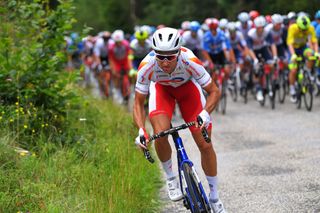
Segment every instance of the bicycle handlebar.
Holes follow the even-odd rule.
[[[149,138],[149,142],[153,141],[154,140],[174,133],[180,130],[185,129],[194,125],[195,125],[195,122],[189,122],[183,124],[158,133],[159,134],[155,134],[150,137]],[[154,163],[154,160],[151,155],[149,150],[147,149],[143,149],[144,155],[147,160],[151,163]],[[210,138],[206,129],[207,128],[203,128],[201,131],[203,137],[207,143],[209,143],[211,142],[211,138]],[[140,137],[140,141],[145,147],[146,145],[146,140],[144,136],[142,136]],[[203,122],[200,116],[198,116],[197,119],[198,124],[201,126],[203,123]]]

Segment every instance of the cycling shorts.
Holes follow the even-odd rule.
[[[124,71],[128,71],[130,70],[129,63],[127,62],[125,63],[114,63],[114,71],[118,73],[120,73],[123,69]]]
[[[221,52],[217,54],[213,54],[209,53],[209,55],[213,63],[216,64],[225,65],[227,61],[226,59],[223,51],[221,51]]]
[[[185,122],[191,122],[196,120],[197,114],[198,116],[205,106],[206,100],[203,94],[201,86],[193,80],[191,80],[178,87],[175,87],[162,85],[156,82],[151,82],[150,86],[149,107],[149,118],[161,114],[166,114],[169,118],[171,120],[175,107],[175,103],[177,103],[180,109],[181,114]],[[191,132],[197,132],[201,130],[193,126],[189,128]],[[212,128],[211,122],[208,129]]]

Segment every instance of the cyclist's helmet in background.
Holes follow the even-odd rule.
[[[230,33],[235,32],[237,29],[235,22],[229,22],[227,26],[228,29]]]
[[[134,33],[136,39],[142,41],[142,40],[146,40],[149,36],[149,34],[146,30],[142,30],[140,29],[136,31],[135,34]]]
[[[259,17],[255,18],[254,23],[255,27],[264,27],[266,24],[266,20],[264,16],[257,16]]]
[[[219,23],[219,27],[222,29],[223,29],[227,28],[228,20],[225,18],[221,18],[223,19],[220,19]]]
[[[293,20],[296,19],[297,16],[295,12],[294,11],[290,11],[292,12],[289,12],[287,16],[289,20]]]
[[[238,20],[242,23],[247,23],[245,22],[249,21],[250,18],[248,13],[246,12],[241,12],[238,16]]]
[[[181,29],[184,30],[189,30],[190,28],[190,21],[183,21],[181,24]]]
[[[310,24],[310,19],[306,16],[299,16],[297,19],[296,24],[297,22],[298,27],[302,30],[307,30],[309,28]]]
[[[116,42],[120,42],[124,40],[124,32],[121,30],[116,30],[112,33],[111,37],[113,41],[114,40]]]
[[[315,14],[315,19],[320,19],[320,10],[318,10]]]
[[[260,16],[259,12],[255,10],[251,10],[249,13],[250,19],[253,21],[258,17]]]
[[[283,22],[283,17],[279,14],[275,14],[271,16],[272,22],[274,24],[282,24]]]
[[[207,20],[207,24],[210,30],[216,30],[218,28],[219,24],[219,23],[218,19],[214,18],[209,18],[211,19]]]
[[[164,28],[159,29],[153,34],[152,43],[152,49],[156,50],[157,51],[177,51],[180,49],[181,45],[181,39],[179,31],[173,28],[166,27]]]
[[[190,22],[190,30],[194,32],[197,32],[200,28],[200,23],[197,21],[194,21]]]

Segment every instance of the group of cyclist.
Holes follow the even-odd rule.
[[[206,128],[211,136],[212,121],[210,114],[218,104],[220,96],[219,85],[216,84],[217,74],[214,69],[219,65],[224,71],[224,76],[226,80],[233,74],[235,67],[239,67],[240,72],[252,72],[256,98],[259,102],[264,99],[263,92],[265,74],[274,68],[276,63],[281,60],[290,70],[289,78],[291,101],[296,102],[295,84],[297,69],[297,56],[304,57],[306,61],[304,69],[310,72],[314,67],[314,61],[308,59],[312,56],[319,58],[319,49],[320,19],[320,9],[315,15],[315,20],[311,23],[310,19],[306,13],[297,13],[291,12],[285,16],[274,14],[270,16],[261,16],[258,11],[242,12],[238,15],[238,21],[231,22],[226,19],[207,18],[202,25],[196,21],[184,21],[179,30],[166,27],[162,25],[157,27],[143,26],[136,27],[135,32],[132,36],[126,36],[122,30],[116,30],[112,33],[105,31],[96,36],[89,36],[83,39],[80,45],[75,43],[75,38],[67,39],[68,43],[67,50],[68,54],[74,50],[80,55],[86,68],[86,74],[93,72],[99,80],[102,91],[106,97],[110,96],[110,82],[113,86],[112,95],[126,102],[130,96],[130,91],[123,91],[120,85],[124,75],[131,77],[132,82],[135,86],[135,97],[133,109],[134,120],[139,129],[138,135],[135,141],[136,145],[143,149],[147,149],[148,139],[148,134],[145,127],[146,114],[144,108],[145,100],[149,94],[149,116],[154,132],[158,133],[169,128],[176,102],[179,105],[182,117],[187,122],[194,121],[197,116],[203,121],[203,125],[190,128],[193,137],[201,153],[201,163],[210,188],[209,201],[214,212],[222,213],[226,212],[217,192],[217,167],[216,156],[212,143],[205,142],[199,129]],[[167,178],[168,197],[175,201],[183,198],[176,175],[172,170],[171,149],[167,138],[161,138],[155,144],[155,148]],[[262,74],[256,72],[257,68],[262,62],[265,66]],[[74,44],[77,48],[71,48],[70,42]],[[141,143],[142,138],[146,139],[146,144]],[[68,57],[69,61],[74,57]],[[207,94],[205,98],[203,91]]]
[[[256,73],[259,62],[264,61],[266,73],[274,68],[274,64],[281,60],[285,68],[291,69],[289,75],[290,93],[292,102],[296,101],[295,85],[297,73],[297,56],[302,56],[306,58],[306,69],[311,70],[315,62],[307,59],[312,56],[320,56],[318,51],[320,32],[320,9],[315,15],[315,20],[311,23],[309,15],[303,12],[297,13],[291,12],[286,15],[275,14],[264,16],[260,15],[258,11],[253,10],[248,13],[244,12],[239,13],[236,21],[230,21],[224,18],[219,20],[215,18],[208,18],[201,24],[197,21],[184,21],[179,32],[182,37],[182,45],[191,50],[204,65],[215,80],[214,64],[223,66],[226,80],[234,72],[237,66],[241,71],[248,70],[253,72],[253,83],[257,101],[261,101],[265,98],[262,94],[264,75]],[[156,29],[163,28],[164,24],[157,27],[144,25],[135,27],[134,35],[125,34],[121,29],[113,32],[105,31],[100,33],[96,36],[87,36],[75,45],[77,37],[75,33],[66,39],[69,62],[67,67],[71,68],[74,60],[78,66],[80,58],[85,66],[85,78],[89,79],[88,74],[93,71],[99,83],[101,90],[107,98],[112,94],[119,102],[127,101],[130,95],[130,91],[123,91],[120,87],[121,75],[129,75],[131,84],[134,84],[138,68],[141,61],[151,50],[151,38]],[[320,86],[320,73],[318,68],[318,73],[314,73],[318,80],[318,86]],[[111,81],[113,87],[113,91],[109,90]]]

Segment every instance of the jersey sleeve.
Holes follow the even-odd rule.
[[[147,95],[149,91],[149,88],[153,71],[154,64],[150,59],[149,55],[147,55],[142,61],[139,66],[138,70],[137,79],[135,87],[135,91],[145,95]]]
[[[202,64],[202,62],[191,52],[193,51],[188,50],[188,57],[187,61],[188,61],[186,69],[199,84],[202,88],[203,88],[212,82],[211,78],[209,74],[205,69]]]
[[[293,45],[294,43],[294,24],[292,24],[288,29],[287,40],[287,44],[289,45]]]

